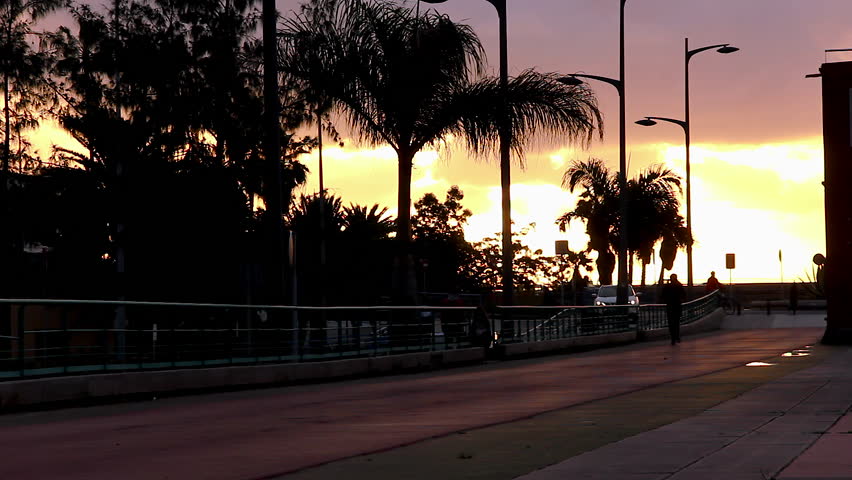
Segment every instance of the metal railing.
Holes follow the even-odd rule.
[[[497,307],[494,329],[502,343],[532,342],[596,335],[667,328],[667,320],[666,305],[649,304],[636,306],[606,306],[600,307],[576,306],[532,307],[525,306],[505,307]],[[688,324],[707,316],[719,307],[721,298],[717,291],[682,305],[681,325]]]
[[[554,307],[537,307],[516,306],[512,307],[497,307],[495,330],[499,332],[500,343],[533,342],[576,337],[634,331],[636,330],[636,316],[639,310],[634,306],[617,306],[595,307],[586,306]]]
[[[27,377],[105,372],[312,361],[465,348],[478,341],[472,330],[477,323],[476,307],[450,307],[428,306],[306,307],[267,305],[190,304],[184,303],[60,300],[6,299],[0,302],[0,380]]]
[[[662,328],[667,327],[665,305],[585,307],[498,307],[490,319],[481,307],[415,306],[318,307],[69,300],[0,299],[0,380],[30,377],[105,372],[316,361],[487,346],[496,341],[506,343],[531,342]],[[720,296],[715,293],[683,305],[682,324],[688,324],[705,316],[719,307]]]

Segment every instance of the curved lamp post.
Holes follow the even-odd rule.
[[[499,24],[500,85],[504,102],[501,114],[501,124],[499,128],[500,150],[501,190],[502,232],[502,275],[503,305],[513,305],[513,264],[514,254],[512,244],[511,217],[511,198],[510,189],[511,183],[510,158],[511,130],[505,102],[508,85],[507,32],[506,0],[485,0],[496,8]],[[422,0],[423,2],[433,4],[443,3],[448,0]],[[418,13],[420,0],[418,0]]]
[[[683,128],[685,133],[686,163],[686,179],[687,229],[689,237],[692,240],[691,195],[691,185],[690,146],[691,137],[690,122],[689,67],[689,63],[692,57],[701,52],[715,49],[718,53],[727,54],[737,52],[739,48],[726,44],[712,45],[690,50],[688,37],[685,41],[685,113],[683,121],[662,117],[648,117],[635,123],[645,126],[652,126],[657,123],[653,120],[658,120],[677,124]],[[692,243],[687,244],[687,286],[693,286],[693,266]]]
[[[620,239],[617,260],[618,267],[617,278],[617,304],[626,304],[628,299],[627,290],[627,261],[628,240],[627,233],[627,212],[626,179],[627,175],[626,154],[626,112],[625,83],[624,12],[626,0],[620,0],[620,22],[619,79],[587,74],[575,74],[560,78],[561,82],[570,85],[578,85],[582,83],[581,78],[596,80],[609,84],[615,87],[619,95],[619,126],[620,130],[619,143],[619,166],[618,181],[620,192],[620,212],[619,235]]]

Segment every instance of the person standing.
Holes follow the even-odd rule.
[[[707,293],[711,293],[714,291],[721,289],[721,283],[715,275],[715,271],[711,271],[711,274],[707,281],[705,286],[705,290]]]
[[[680,321],[682,310],[682,303],[685,296],[685,290],[681,282],[678,281],[677,275],[673,273],[670,277],[669,283],[664,286],[662,292],[662,300],[666,305],[666,309],[668,324],[672,346],[680,342]]]

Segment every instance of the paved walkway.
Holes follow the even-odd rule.
[[[598,448],[695,415],[787,373],[818,364],[834,350],[822,349],[807,357],[779,357],[781,353],[817,341],[821,329],[787,329],[723,331],[687,339],[675,348],[662,341],[576,354],[477,366],[433,373],[213,395],[177,398],[108,406],[0,416],[0,478],[33,479],[186,479],[249,479],[270,478],[299,471],[292,478],[514,478]],[[777,358],[779,364],[770,368],[737,368],[749,362]],[[424,448],[432,452],[409,454]]]
[[[789,375],[756,388],[736,398],[720,404],[698,415],[613,443],[521,477],[525,480],[543,480],[573,478],[598,479],[700,480],[705,479],[755,480],[770,479],[852,478],[852,416],[848,413],[852,400],[852,348],[836,349],[824,363]]]

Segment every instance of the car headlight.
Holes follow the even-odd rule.
[[[596,307],[597,306],[604,306],[605,304],[604,302],[597,300],[595,302]]]
[[[637,300],[633,299],[635,300],[631,300],[628,302],[632,305],[634,305],[638,304],[638,300]]]

